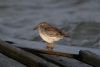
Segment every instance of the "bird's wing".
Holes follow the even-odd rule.
[[[46,31],[47,35],[51,36],[51,37],[64,35],[62,31],[61,30],[57,28],[52,26],[48,26],[46,29]]]

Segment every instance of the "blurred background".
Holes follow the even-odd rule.
[[[71,37],[71,39],[69,40],[66,39],[62,40],[59,42],[58,43],[62,45],[74,46],[87,47],[100,49],[100,0],[0,0],[0,39],[7,40],[14,39],[21,40],[36,41],[41,41],[41,39],[37,33],[38,32],[33,30],[34,26],[41,22],[45,21],[49,23],[53,24],[65,31],[70,33]]]

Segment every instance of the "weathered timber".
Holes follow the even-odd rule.
[[[93,54],[96,53],[96,55],[100,55],[100,49],[94,49],[94,48],[75,47],[75,46],[64,46],[64,45],[57,45],[55,44],[55,48],[53,50],[55,55],[56,54],[55,52],[57,52],[57,55],[59,55],[59,51],[62,54],[62,56],[68,56],[66,54],[73,55],[74,54],[74,58],[79,60],[82,59],[82,55],[79,54],[79,52],[81,50],[84,51],[84,50],[87,50],[93,52]],[[23,49],[25,48],[25,50],[29,51],[29,52],[34,52],[37,51],[41,53],[48,54],[48,53],[50,54],[53,55],[53,52],[51,51],[51,53],[50,52],[46,52],[46,51],[49,51],[47,49],[45,49],[45,45],[42,42],[32,42],[32,41],[26,41],[26,40],[24,41],[22,40],[22,41],[19,41],[17,42],[13,40],[16,43],[12,45],[16,45],[17,47],[21,47]],[[90,61],[87,61],[85,60],[85,61],[81,60],[82,61],[86,63],[88,62],[88,64],[92,65],[92,63]],[[91,60],[93,62],[94,60],[93,59]],[[27,48],[29,49],[27,50]],[[33,49],[32,51],[31,49]],[[84,54],[83,56],[85,56]],[[92,56],[91,54],[90,56]],[[73,58],[73,56],[71,56]],[[85,59],[84,57],[83,59]],[[94,66],[94,63],[93,66]],[[34,50],[36,50],[34,51]],[[79,59],[79,58],[81,58]],[[79,55],[78,55],[79,54]]]
[[[36,49],[28,48],[22,47],[18,47],[26,51],[34,53],[34,52],[37,53],[45,54],[52,55],[61,56],[65,57],[74,58],[75,55],[75,57],[79,55],[77,54],[70,54],[61,52],[57,52],[53,50],[48,50]]]
[[[80,62],[79,61],[73,58],[64,57],[64,56],[58,56],[58,55],[49,55],[49,54],[42,54],[42,53],[38,53],[36,52],[36,53],[33,52],[30,53],[36,54],[37,56],[41,57],[46,60],[53,63],[61,67],[79,67],[79,66],[82,67],[83,65],[85,65],[84,67],[93,67],[80,61]],[[82,66],[81,65],[82,65]]]
[[[100,56],[93,53],[89,51],[84,50],[80,50],[78,56],[77,54],[73,54],[61,53],[57,52],[57,53],[53,51],[48,51],[38,50],[27,48],[20,48],[23,49],[32,53],[34,53],[43,58],[52,62],[62,67],[63,65],[63,67],[67,67],[67,65],[63,63],[56,58],[55,59],[52,55],[56,55],[56,57],[63,56],[63,57],[67,57],[76,59],[80,61],[88,64],[96,67],[100,67]],[[47,55],[48,53],[49,55]],[[35,52],[36,52],[37,53],[35,53]],[[50,53],[51,54],[49,54],[49,53]],[[54,53],[55,53],[56,54],[54,54]]]
[[[53,51],[58,52],[70,54],[79,54],[79,51],[82,50],[88,50],[99,55],[100,55],[100,49],[90,48],[82,47],[74,46],[70,46],[64,45],[54,44],[54,48]],[[42,50],[48,51],[46,48],[46,47],[45,43],[37,41],[31,41],[25,40],[13,39],[11,39],[7,41],[10,41],[16,44],[12,44],[18,47],[23,47],[39,50],[37,49]]]
[[[43,67],[41,66],[45,67],[49,67],[51,66],[47,64],[49,63],[50,65],[50,63],[35,55],[25,51],[14,46],[4,42],[5,41],[0,40],[0,52],[5,55],[11,58],[13,58],[13,59],[18,61],[24,64],[28,67]]]
[[[79,57],[78,57],[80,61],[82,61],[95,67],[100,67],[100,55],[96,55],[96,54],[86,50],[82,51],[82,49],[79,53]]]
[[[54,57],[54,55],[52,56],[53,55],[41,54],[38,53],[37,55],[43,58],[48,61],[60,66],[61,67],[68,67],[67,64],[64,63],[60,61],[60,60],[59,56]],[[58,58],[59,58],[59,59],[58,60]]]

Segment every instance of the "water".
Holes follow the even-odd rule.
[[[100,28],[100,0],[0,0],[0,38],[5,40],[9,40],[11,38],[24,40],[28,40],[41,41],[41,38],[40,40],[39,36],[36,31],[33,31],[34,26],[39,23],[43,21],[46,21],[53,24],[66,31],[70,32],[72,39],[71,37],[71,41],[66,42],[67,38],[58,43],[60,44],[78,46],[84,47],[99,48],[100,48]]]
[[[36,41],[41,43],[41,37],[40,39],[38,32],[33,30],[34,26],[43,21],[46,21],[55,25],[65,31],[70,33],[71,37],[69,41],[65,37],[65,39],[58,42],[59,44],[63,45],[76,46],[93,48],[100,49],[100,0],[0,0],[0,39],[4,40],[13,41],[17,43],[21,43],[24,46],[30,47],[28,46],[30,45],[32,46],[33,44],[29,44]],[[20,67],[26,67],[23,65],[19,64],[19,63],[12,60],[8,58],[6,58],[1,54],[0,53],[1,61],[0,59],[1,64],[0,65],[9,67],[7,66],[13,67],[11,66]],[[76,64],[77,66],[78,63],[81,65],[78,65],[83,67],[84,67],[85,65],[79,62],[77,62],[77,65],[76,62],[77,61],[72,60],[74,64]],[[5,65],[6,64],[2,64],[2,60],[4,62],[11,62],[11,64],[9,63]],[[68,51],[72,50],[70,48],[66,50],[70,50]],[[90,67],[88,66],[86,66],[86,67]],[[10,65],[13,64],[12,66]],[[70,62],[69,60],[68,62]]]

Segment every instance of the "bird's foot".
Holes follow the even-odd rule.
[[[49,50],[53,50],[55,48],[52,46],[47,46],[45,47]]]
[[[54,45],[51,43],[47,43],[46,41],[46,48],[49,50],[53,50],[54,49]]]

